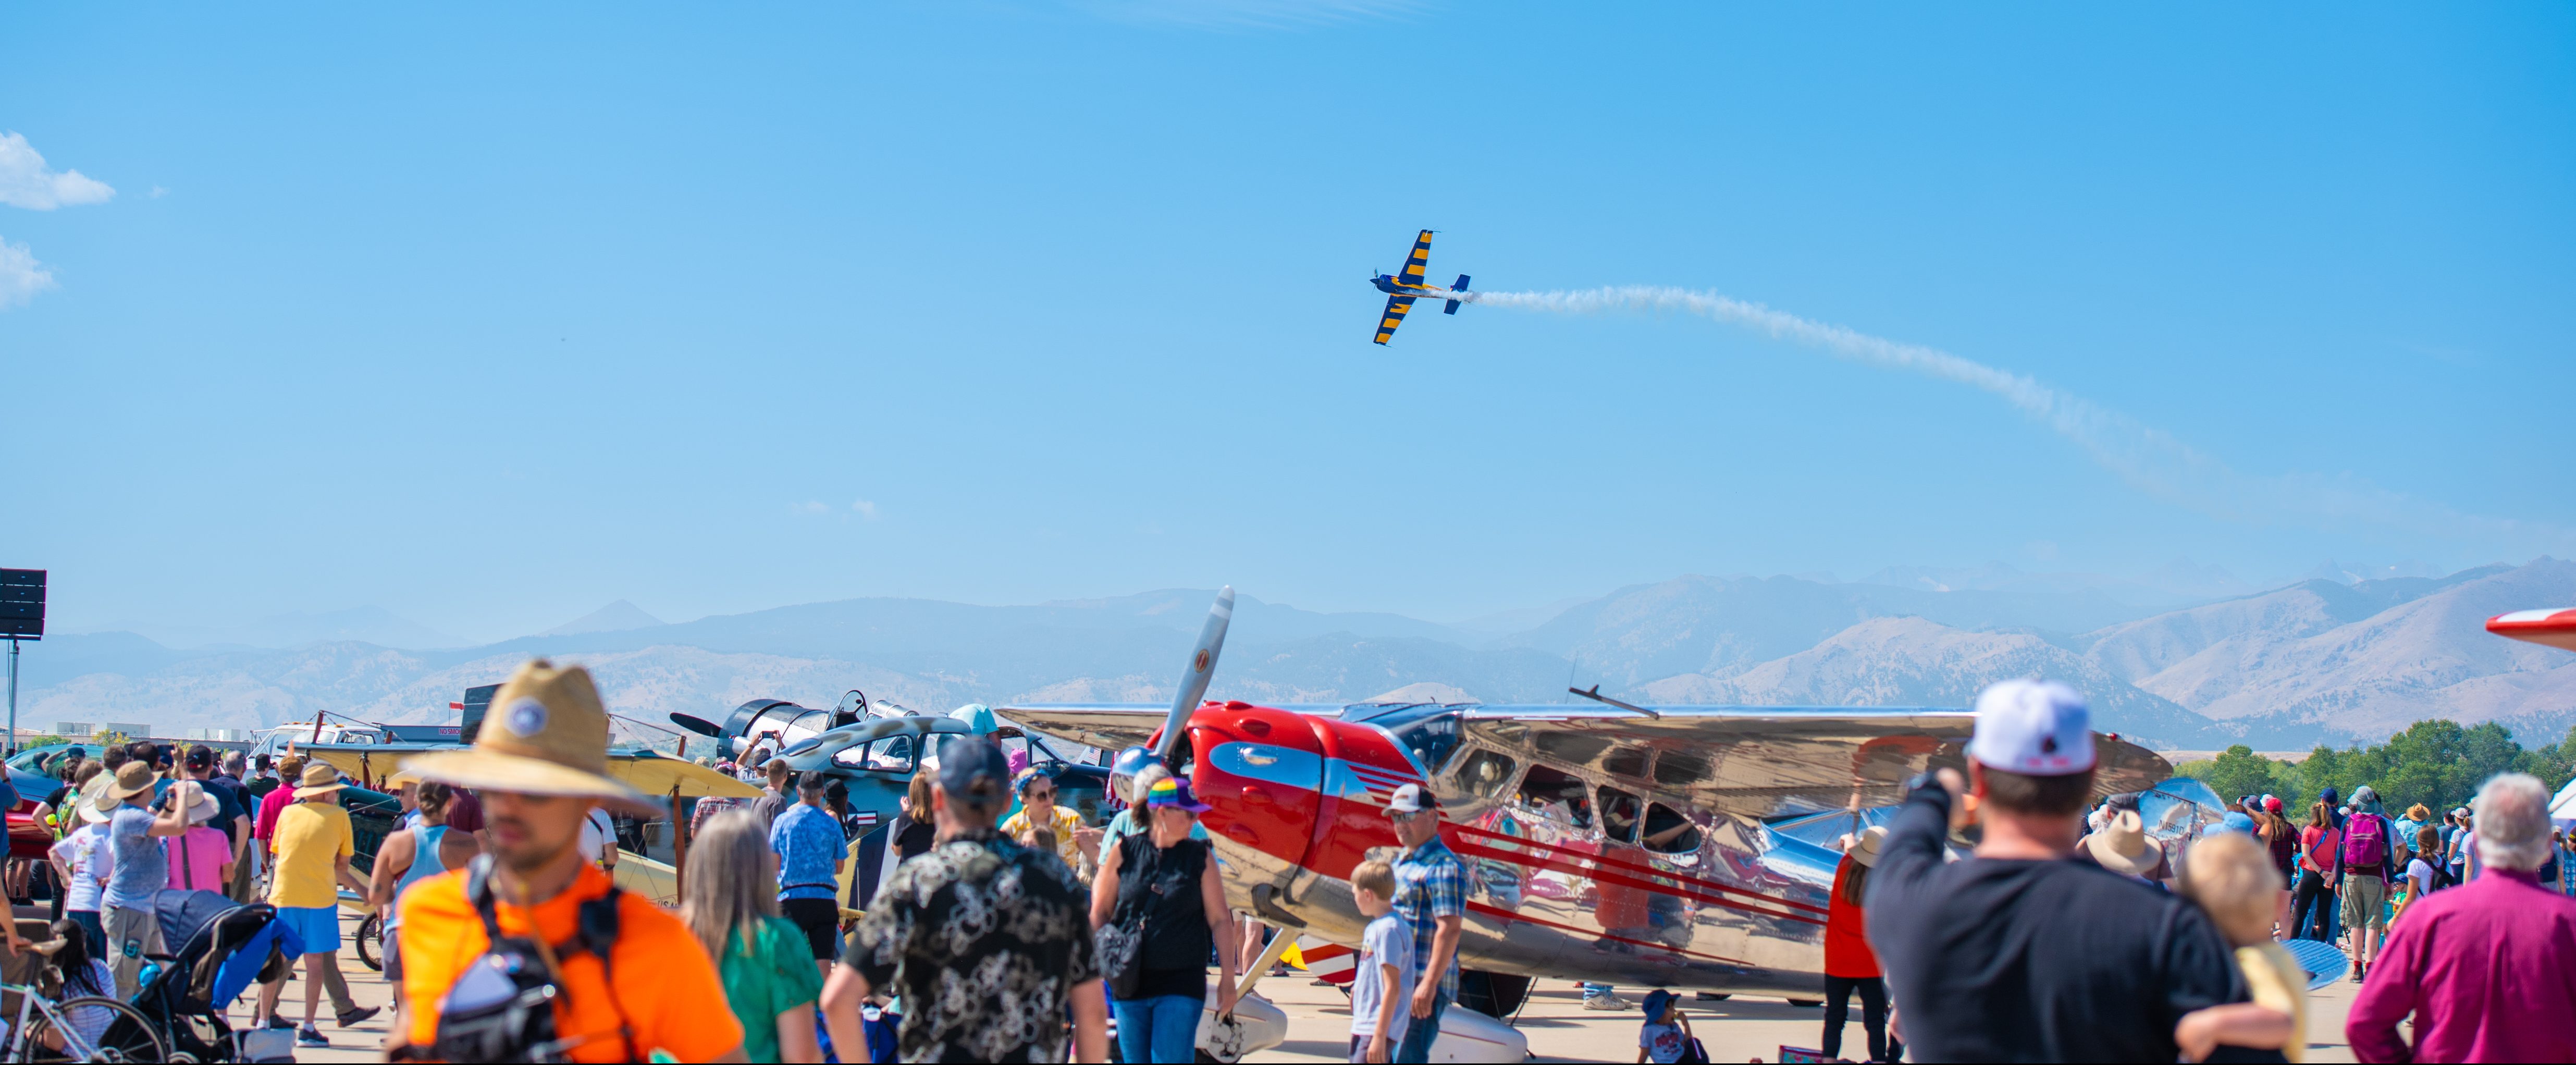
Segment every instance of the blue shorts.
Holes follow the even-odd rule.
[[[305,953],[337,954],[342,945],[338,906],[308,908],[278,907],[275,912],[279,921],[295,931],[303,941]]]

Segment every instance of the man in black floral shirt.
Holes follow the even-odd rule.
[[[1065,1020],[1070,1002],[1079,1062],[1106,1061],[1106,1007],[1083,890],[1056,853],[1027,849],[997,835],[993,824],[1008,803],[1009,766],[999,747],[981,738],[954,739],[940,753],[939,787],[932,793],[939,843],[895,872],[851,934],[821,998],[828,1029],[842,1061],[864,1046],[857,1021],[862,1000],[878,988],[901,996],[899,1055],[904,1062],[1064,1062],[1067,1056]]]

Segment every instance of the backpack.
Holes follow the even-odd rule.
[[[2380,816],[2357,813],[2346,823],[2341,848],[2341,864],[2347,870],[2381,867],[2388,857],[2388,832],[2385,821]]]
[[[550,949],[529,939],[504,936],[498,927],[491,884],[492,855],[480,854],[467,866],[466,895],[477,911],[489,941],[486,953],[474,961],[442,999],[434,1044],[424,1050],[438,1060],[567,1062],[570,1045],[557,1038],[553,1005],[562,992],[555,967],[558,960],[588,951],[600,960],[614,1007],[613,971],[607,971],[619,929],[618,906],[623,890],[612,884],[606,896],[580,904],[575,937]],[[632,1028],[619,1007],[620,1033],[630,1061],[636,1060]]]

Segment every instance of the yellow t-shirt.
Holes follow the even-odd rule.
[[[1073,835],[1082,826],[1080,816],[1072,810],[1062,805],[1057,805],[1052,808],[1052,827],[1060,857],[1070,866],[1078,866],[1082,855]],[[1029,830],[1030,822],[1027,809],[1023,808],[1002,823],[998,828],[1002,835],[1015,839]]]
[[[354,832],[350,814],[336,803],[318,804],[300,801],[290,804],[280,813],[272,839],[272,849],[277,857],[269,903],[280,908],[316,908],[337,906],[336,857],[354,855]]]
[[[2281,1050],[2290,1062],[2303,1062],[2306,1045],[2307,1017],[2306,970],[2288,950],[2275,941],[2236,948],[2235,958],[2246,980],[2250,996],[2255,1004],[2290,1014],[2293,1020],[2293,1038]]]

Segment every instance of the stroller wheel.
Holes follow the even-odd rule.
[[[25,1047],[31,1056],[26,1060],[41,1062],[89,1061],[94,1062],[162,1062],[170,1060],[164,1042],[149,1018],[140,1010],[124,1002],[106,997],[76,997],[57,1004],[59,1015],[67,1017],[93,1009],[106,1010],[111,1014],[99,1040],[98,1054],[78,1057],[69,1050],[73,1044],[54,1028],[53,1019],[40,1015],[30,1022]],[[61,1042],[67,1049],[63,1051],[47,1050],[48,1042]]]
[[[369,969],[381,972],[383,968],[383,955],[384,929],[381,915],[369,914],[358,927],[355,934],[355,946],[361,962]]]

